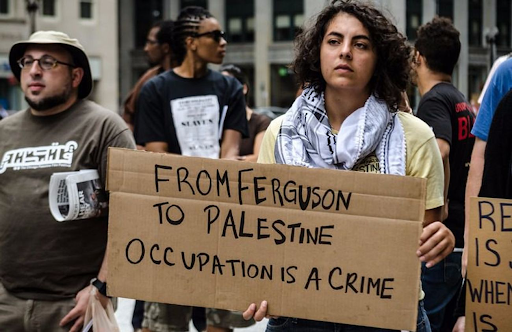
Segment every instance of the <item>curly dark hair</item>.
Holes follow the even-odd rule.
[[[177,19],[174,24],[172,43],[172,49],[174,58],[178,65],[182,63],[186,55],[187,50],[185,41],[187,37],[192,36],[197,33],[200,24],[202,20],[213,17],[209,11],[199,6],[189,6],[182,9],[179,14]]]
[[[427,67],[433,71],[451,75],[460,55],[461,45],[459,37],[460,33],[453,25],[450,19],[446,18],[436,17],[429,22],[419,27],[417,34],[417,39],[415,43],[415,48],[421,55],[425,57],[427,63]]]
[[[370,83],[370,90],[377,97],[385,101],[391,110],[396,110],[401,99],[401,92],[405,90],[409,79],[411,48],[406,42],[406,38],[397,29],[381,12],[371,5],[352,0],[334,0],[331,4],[322,10],[316,18],[311,28],[303,30],[297,37],[295,41],[296,55],[291,67],[297,75],[304,88],[309,86],[320,92],[325,90],[326,82],[321,74],[320,50],[326,30],[333,19],[340,13],[347,13],[358,19],[369,32],[371,40],[377,55],[377,62],[375,71]]]

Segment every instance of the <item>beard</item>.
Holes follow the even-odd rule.
[[[44,111],[52,109],[67,102],[71,96],[72,90],[70,86],[67,86],[65,90],[61,94],[45,98],[38,101],[34,101],[25,96],[25,99],[29,105],[33,110],[40,111]]]

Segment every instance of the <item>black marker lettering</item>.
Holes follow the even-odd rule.
[[[126,258],[130,263],[135,265],[139,263],[143,260],[145,253],[145,249],[144,244],[142,241],[142,240],[135,238],[137,239],[132,239],[128,244],[126,248],[126,253],[125,251]],[[140,252],[138,260],[132,260],[130,257],[129,253],[131,245],[136,242],[140,243]]]

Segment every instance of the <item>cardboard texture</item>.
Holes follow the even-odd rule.
[[[471,197],[471,204],[468,243],[468,271],[466,301],[466,331],[512,331],[512,200],[507,200],[478,197]]]
[[[394,329],[415,330],[420,274],[420,263],[416,255],[425,207],[426,180],[416,178],[329,170],[206,159],[110,148],[107,186],[110,192],[108,291],[111,295],[150,301],[245,311],[250,303],[268,300],[269,314]]]

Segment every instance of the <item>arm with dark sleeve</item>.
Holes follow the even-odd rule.
[[[149,80],[142,88],[137,101],[137,107],[135,127],[135,139],[137,144],[144,145],[151,142],[167,142],[167,137],[165,127],[164,105],[163,105],[160,93],[154,80]]]

